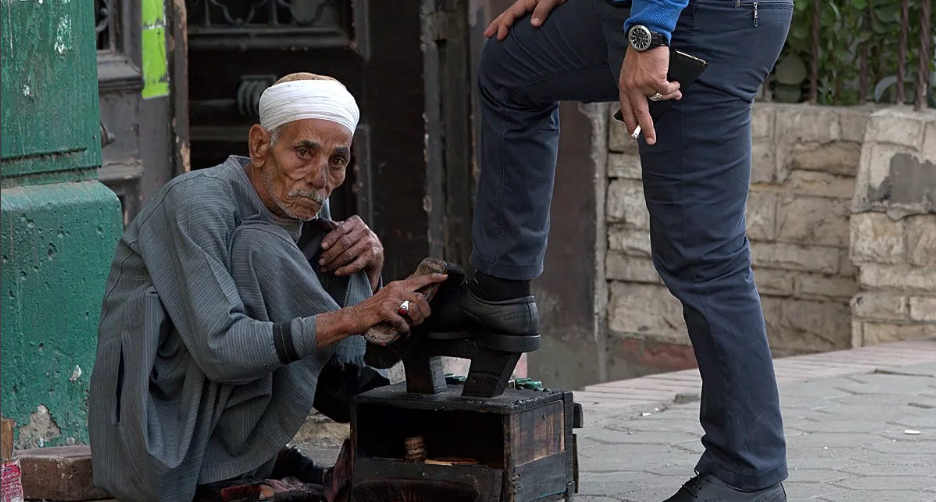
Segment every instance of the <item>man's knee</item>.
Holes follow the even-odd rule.
[[[508,51],[505,50],[504,43],[496,40],[496,38],[491,38],[486,41],[483,46],[479,62],[478,71],[478,86],[483,98],[498,102],[502,101],[504,97],[508,92],[503,85],[503,77],[502,73],[505,69],[504,61],[508,56]]]
[[[719,242],[708,241],[701,239],[671,241],[654,243],[652,254],[655,267],[670,289],[678,289],[680,285],[730,282],[734,282],[747,274],[751,266],[750,245],[742,232],[739,236],[727,237]]]

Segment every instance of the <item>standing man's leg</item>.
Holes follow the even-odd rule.
[[[743,1],[695,0],[682,13],[671,45],[710,63],[697,82],[683,92],[683,97],[655,124],[657,143],[651,147],[640,141],[644,190],[649,213],[654,264],[672,293],[680,300],[704,383],[700,415],[705,451],[696,469],[740,490],[768,490],[765,501],[786,500],[778,483],[787,477],[785,445],[777,388],[759,296],[754,283],[749,244],[745,234],[745,210],[751,171],[750,110],[755,94],[776,61],[786,37],[792,13],[792,0]],[[706,490],[698,499],[707,499],[709,494],[727,497],[719,500],[750,500],[722,495],[710,476],[702,476],[673,497],[673,501],[694,500],[691,493]],[[609,40],[613,53],[623,61],[623,49],[613,50],[626,43],[622,37],[617,43]]]
[[[540,27],[532,27],[530,14],[516,20],[503,41],[492,37],[485,44],[480,61],[478,87],[481,108],[480,159],[481,170],[472,227],[473,249],[470,262],[476,273],[468,285],[432,313],[433,332],[478,329],[502,335],[538,335],[538,318],[534,301],[530,293],[530,280],[541,275],[546,248],[559,138],[559,101],[603,102],[616,101],[618,94],[616,79],[608,65],[607,48],[601,29],[601,21],[591,0],[572,0],[556,7]]]

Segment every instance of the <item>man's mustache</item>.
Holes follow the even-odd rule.
[[[309,199],[321,205],[325,204],[325,197],[320,194],[316,192],[299,189],[294,189],[289,192],[288,195],[291,198],[302,198]]]

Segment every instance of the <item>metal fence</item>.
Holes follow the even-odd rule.
[[[916,111],[936,105],[932,87],[936,79],[932,0],[796,0],[793,23],[784,51],[771,79],[771,90],[766,91],[764,98],[775,101],[849,105],[873,102],[912,103]]]

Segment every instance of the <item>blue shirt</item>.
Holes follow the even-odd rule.
[[[669,42],[681,12],[688,4],[688,0],[614,0],[618,3],[632,1],[631,14],[623,26],[626,33],[633,25],[644,25],[652,31],[663,34]]]

